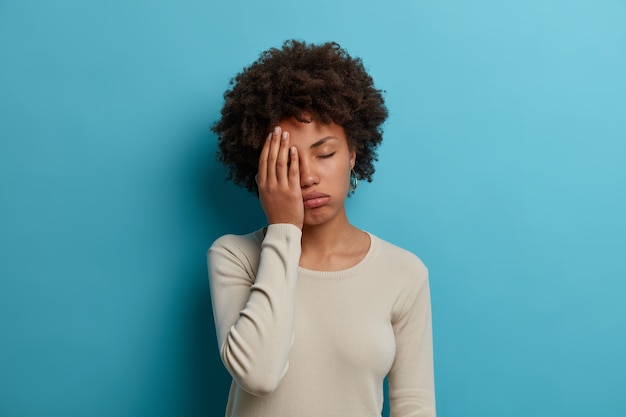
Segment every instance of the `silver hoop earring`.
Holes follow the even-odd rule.
[[[350,192],[353,192],[357,189],[358,185],[358,180],[357,175],[354,169],[355,168],[351,168],[350,175],[350,181],[349,188]]]

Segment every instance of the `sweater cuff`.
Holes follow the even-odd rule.
[[[302,234],[302,230],[295,225],[290,223],[277,223],[275,224],[271,224],[267,226],[265,234],[265,238],[276,239],[286,238],[289,241],[295,240],[300,241]]]

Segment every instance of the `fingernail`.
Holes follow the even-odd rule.
[[[272,132],[270,132],[267,137],[267,140],[270,140],[272,136]]]
[[[276,135],[280,134],[280,128],[281,127],[277,126],[274,129],[274,134]]]
[[[282,140],[288,139],[287,138],[288,135],[287,132],[283,132],[282,135]]]

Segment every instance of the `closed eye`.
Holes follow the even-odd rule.
[[[324,159],[332,157],[334,154],[335,156],[335,152],[332,152],[332,153],[324,155],[320,155],[319,158]]]

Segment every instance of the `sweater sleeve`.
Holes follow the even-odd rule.
[[[392,323],[396,341],[396,355],[391,369],[388,376],[389,385],[390,417],[436,417],[434,382],[431,307],[427,268],[418,260],[417,269],[411,268],[415,275],[412,280],[413,286],[402,294],[398,301],[398,310]]]
[[[268,227],[258,258],[258,270],[250,258],[255,258],[231,235],[221,237],[208,249],[207,258],[212,302],[221,359],[235,381],[245,390],[254,395],[263,396],[275,390],[288,368],[288,358],[293,338],[293,315],[297,273],[301,249],[300,243],[301,231],[296,226],[287,224],[275,224]]]

